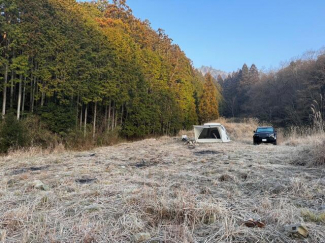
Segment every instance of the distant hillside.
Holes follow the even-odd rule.
[[[222,75],[221,76],[224,80],[228,75],[228,73],[221,70],[214,69],[214,68],[210,66],[211,67],[206,66],[202,66],[202,67],[198,69],[204,76],[206,73],[210,72],[212,76],[216,79],[217,79],[218,75]]]

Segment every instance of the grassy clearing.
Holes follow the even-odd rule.
[[[304,143],[292,145],[285,140],[279,146],[267,145],[253,146],[250,139],[256,124],[251,121],[238,125],[223,121],[233,141],[228,144],[201,144],[190,150],[177,138],[164,137],[100,148],[84,152],[73,152],[59,149],[56,153],[41,152],[34,150],[13,153],[0,159],[0,239],[4,236],[6,242],[247,242],[323,242],[325,238],[325,224],[323,220],[325,209],[325,192],[324,167],[297,166],[291,163],[309,143]],[[286,224],[303,223],[308,228],[310,235],[305,239],[296,238],[283,231]],[[250,218],[265,222],[265,228],[248,228],[243,223]],[[46,191],[36,185],[35,180],[39,180],[50,188]],[[206,154],[194,153],[208,150],[216,154]]]

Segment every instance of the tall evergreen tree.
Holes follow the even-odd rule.
[[[259,73],[257,68],[255,64],[252,64],[249,70],[249,85],[253,85],[257,83],[259,80]]]
[[[203,94],[200,102],[199,109],[200,119],[201,123],[214,120],[215,119],[219,118],[219,109],[218,98],[219,100],[217,88],[215,86],[213,82],[213,79],[210,73],[207,73],[205,77],[206,81],[204,85]]]
[[[239,73],[239,86],[237,87],[238,97],[239,111],[240,113],[244,113],[245,109],[245,104],[248,98],[248,92],[250,87],[249,70],[247,65],[245,63]]]
[[[219,74],[216,81],[217,81],[217,83],[221,86],[223,86],[224,81],[220,74]]]

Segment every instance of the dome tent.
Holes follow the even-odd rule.
[[[225,127],[219,123],[207,123],[203,125],[198,125],[194,126],[195,140],[196,142],[201,143],[205,143],[224,142],[230,142],[230,139],[227,134]]]

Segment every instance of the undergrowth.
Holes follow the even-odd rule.
[[[69,150],[88,150],[100,146],[114,145],[125,140],[119,136],[119,128],[109,132],[98,132],[94,138],[91,131],[93,126],[88,125],[86,135],[85,137],[84,132],[78,129],[68,130],[64,133],[59,134],[51,131],[46,123],[37,116],[30,116],[18,122],[14,114],[7,114],[6,118],[0,124],[0,154],[6,154],[9,152],[14,152],[19,150],[24,151],[47,151],[52,152],[58,150],[62,151],[62,147]]]

